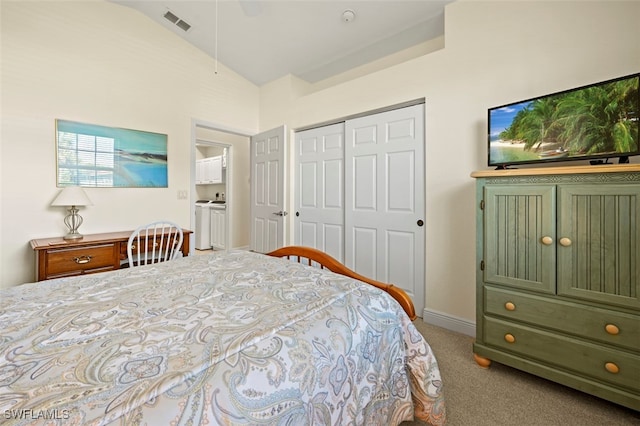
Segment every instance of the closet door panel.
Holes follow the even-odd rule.
[[[411,282],[414,278],[413,274],[417,267],[415,264],[416,257],[414,252],[415,248],[415,236],[413,232],[400,232],[391,230],[386,232],[385,241],[385,250],[388,255],[388,272],[389,282],[394,283],[400,283]]]
[[[323,194],[322,201],[323,199],[323,209],[334,209],[342,211],[344,206],[343,205],[344,196],[343,193],[344,178],[343,173],[344,167],[342,159],[324,161],[324,171],[323,169],[324,182],[322,186]]]
[[[348,200],[345,211],[345,233],[352,238],[345,239],[345,264],[357,272],[378,280],[391,283],[405,290],[412,299],[417,312],[424,310],[424,217],[425,213],[424,196],[424,106],[422,104],[349,120],[345,124],[345,199]]]
[[[304,222],[300,221],[298,235],[295,237],[299,240],[295,243],[298,245],[310,247],[318,247],[317,234],[317,224],[315,223]]]
[[[343,225],[326,224],[322,224],[322,246],[324,247],[324,251],[337,259],[344,259],[344,229]]]
[[[353,264],[350,267],[362,275],[372,278],[376,276],[378,258],[377,254],[378,240],[378,230],[375,228],[361,227],[353,227],[351,234],[352,251],[350,252]]]
[[[364,210],[367,211],[376,211],[378,207],[377,200],[377,172],[378,168],[376,155],[353,156],[352,176],[353,188],[351,200],[352,200],[352,209],[356,211]]]
[[[387,163],[386,168],[388,172],[386,186],[389,190],[387,202],[386,210],[391,211],[411,213],[415,212],[416,195],[414,186],[415,180],[415,152],[410,151],[404,152],[395,152],[387,155]]]
[[[302,207],[314,209],[319,207],[317,203],[318,199],[316,191],[318,186],[317,177],[318,177],[317,166],[316,162],[308,162],[300,164],[300,177],[298,181],[300,188],[300,206]]]
[[[299,132],[295,136],[295,186],[294,244],[318,248],[344,263],[344,122],[333,125]]]

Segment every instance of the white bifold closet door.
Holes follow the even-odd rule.
[[[344,122],[308,130],[296,134],[296,157],[295,231],[294,244],[317,248],[344,263]]]
[[[424,289],[425,285],[424,268],[424,213],[424,103],[347,121],[345,127],[345,258],[347,265],[363,275],[401,287],[410,295],[419,316],[424,308]]]
[[[341,123],[296,133],[296,192],[295,243],[322,249],[362,275],[393,284],[405,290],[413,300],[417,312],[420,316],[424,308],[425,273],[424,268],[425,251],[424,218],[425,213],[424,190],[424,103],[347,120]]]

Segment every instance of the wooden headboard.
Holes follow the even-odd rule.
[[[390,294],[402,307],[412,321],[417,317],[413,303],[405,291],[400,288],[393,285],[377,281],[363,276],[348,268],[337,260],[329,255],[321,251],[314,248],[301,246],[287,246],[267,253],[267,255],[275,257],[297,258],[298,263],[305,263],[311,266],[327,269],[333,272],[353,278],[381,289]]]

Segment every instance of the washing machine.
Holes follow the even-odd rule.
[[[208,250],[212,248],[210,228],[211,224],[211,212],[210,208],[213,200],[198,200],[195,204],[195,216],[196,220],[195,225],[195,248],[199,250]]]

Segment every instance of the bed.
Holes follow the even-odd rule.
[[[308,248],[288,247],[267,255],[242,251],[188,257],[164,263],[108,272],[20,285],[0,292],[0,414],[3,424],[170,425],[395,425],[415,417],[433,425],[445,424],[446,416],[441,378],[433,351],[411,322],[414,307],[401,289],[361,277],[322,253]]]

